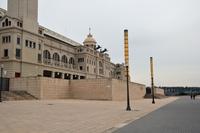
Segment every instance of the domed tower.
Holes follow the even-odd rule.
[[[97,41],[96,43],[96,41],[93,37],[90,31],[92,30],[90,28],[89,30],[89,34],[88,34],[86,39],[85,39],[83,43],[84,45],[85,46],[90,47],[94,49],[96,48]]]

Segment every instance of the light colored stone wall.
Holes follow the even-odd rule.
[[[60,79],[47,78],[41,77],[28,77],[24,78],[11,78],[10,81],[10,90],[13,91],[26,91],[32,95],[39,99],[64,99],[69,98],[70,93],[69,88],[69,81]]]
[[[10,83],[10,90],[21,90],[26,91],[39,99],[73,99],[94,100],[111,100],[115,101],[122,100],[126,100],[127,89],[126,88],[126,81],[119,80],[113,79],[95,79],[73,80],[65,80],[52,78],[38,77],[30,77],[28,78],[11,78]],[[140,84],[134,83],[129,83],[130,95],[130,99],[142,99],[145,94],[145,86]]]
[[[70,87],[72,94],[72,98],[81,99],[86,99],[105,100],[111,100],[115,101],[122,100],[126,100],[127,89],[126,82],[126,81],[114,79],[88,79],[86,80],[76,80],[70,81]],[[144,96],[146,92],[145,91],[145,85],[134,83],[129,83],[130,95],[130,99],[142,99]]]
[[[116,101],[117,100],[126,100],[127,96],[127,82],[125,80],[121,80],[113,79],[112,82],[112,100]],[[145,93],[145,85],[135,83],[131,82],[129,82],[129,89],[130,99],[142,99],[144,97]]]
[[[41,99],[65,99],[70,98],[69,81],[67,80],[58,79],[48,78],[41,78]]]
[[[112,83],[111,79],[87,79],[85,80],[71,80],[70,83],[70,87],[72,96],[72,98],[77,99],[97,100],[111,100],[112,98],[112,91],[111,87],[112,87],[111,83]]]
[[[30,77],[28,78],[11,78],[10,81],[10,90],[13,91],[13,90],[16,91],[26,91],[32,95],[38,98],[42,97],[41,96],[41,89],[40,91],[41,87],[40,88],[41,84],[41,79],[38,77]]]
[[[30,31],[37,33],[38,31],[38,0],[8,0],[8,8],[7,15],[14,18],[22,19],[23,21],[23,28]]]

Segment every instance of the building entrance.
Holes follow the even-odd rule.
[[[43,72],[43,76],[46,77],[52,77],[52,71],[44,70]]]
[[[71,74],[69,74],[65,73],[64,75],[64,79],[70,80],[71,78]]]
[[[58,72],[55,72],[55,78],[62,78],[62,73]]]

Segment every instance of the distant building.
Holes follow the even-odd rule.
[[[189,94],[194,93],[200,95],[200,87],[161,87],[164,89],[165,95],[170,96],[186,95],[191,95]]]
[[[114,77],[116,77],[118,79],[126,79],[126,70],[124,66],[124,64],[117,64],[115,65],[114,74],[115,74]]]
[[[89,33],[83,43],[84,44],[79,43],[57,33],[38,24],[38,0],[8,0],[8,10],[0,9],[0,64],[4,64],[4,67],[7,72],[6,77],[19,77],[40,76],[57,78],[68,79],[77,79],[100,78],[111,78],[124,79],[124,65],[117,64],[112,63],[110,57],[106,52],[106,48],[105,50],[100,50],[95,39],[93,37],[91,33]]]

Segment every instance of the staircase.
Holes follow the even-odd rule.
[[[37,100],[37,98],[31,95],[25,91],[2,91],[2,100],[5,101],[9,101],[24,100]]]

